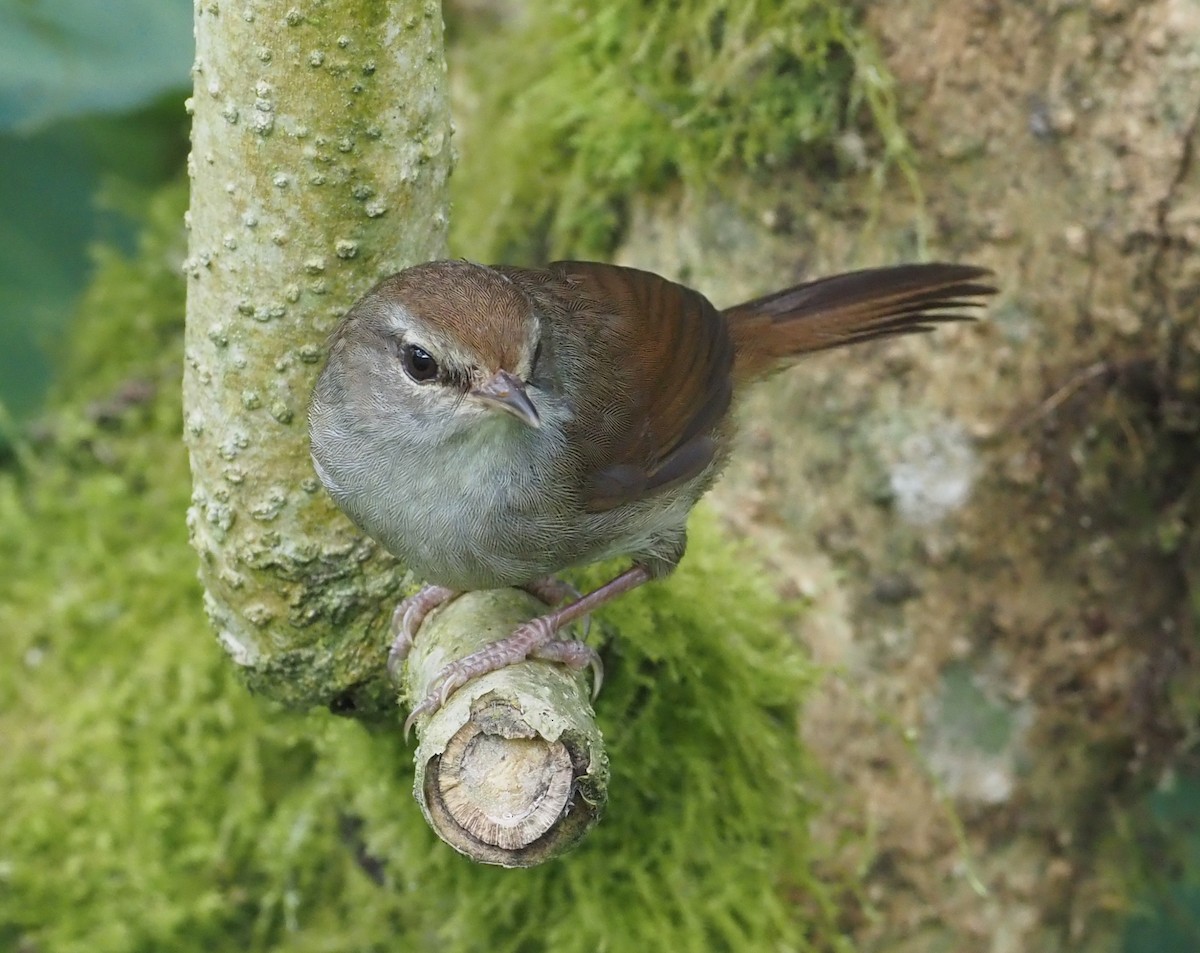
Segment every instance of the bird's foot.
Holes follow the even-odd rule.
[[[387,662],[387,669],[390,677],[395,681],[399,676],[399,667],[407,659],[418,631],[429,613],[451,601],[462,593],[458,590],[427,584],[417,592],[398,603],[393,613],[390,626],[393,639]],[[581,595],[574,586],[553,576],[544,576],[519,587],[534,596],[551,608],[580,599]],[[590,616],[584,616],[582,638],[586,638],[590,630]]]
[[[459,591],[439,586],[428,585],[401,601],[394,611],[391,622],[393,640],[387,663],[388,674],[395,681],[399,676],[399,669],[411,650],[416,633],[429,613],[461,595]]]
[[[483,675],[532,658],[562,663],[577,672],[589,666],[593,669],[593,699],[603,683],[603,665],[596,651],[581,641],[558,640],[555,636],[560,622],[556,613],[539,617],[521,625],[507,637],[447,665],[435,676],[428,694],[411,712],[403,725],[406,739],[416,720],[421,716],[435,712],[443,706],[452,693],[470,681]]]
[[[404,725],[405,738],[419,716],[430,714],[442,707],[453,692],[474,678],[532,658],[558,662],[578,671],[589,666],[593,669],[593,700],[598,693],[603,681],[603,667],[597,652],[582,642],[556,639],[557,633],[569,624],[583,618],[606,602],[643,584],[652,578],[651,570],[641,565],[635,565],[599,588],[561,607],[518,626],[510,635],[444,667],[435,677],[425,698],[412,710]],[[430,593],[414,612],[425,606],[416,619],[417,626],[428,611],[458,594],[439,587],[428,587],[411,598],[415,605],[425,591]],[[564,584],[556,580],[539,579],[528,585],[546,592],[547,596],[561,596]],[[403,602],[397,611],[398,617],[404,608]],[[410,635],[404,645],[412,645]]]

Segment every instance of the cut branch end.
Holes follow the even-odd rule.
[[[414,794],[432,828],[448,844],[477,862],[513,867],[535,866],[572,848],[600,818],[607,797],[608,765],[601,735],[595,723],[585,678],[554,663],[532,660],[485,675],[458,689],[441,709],[417,721],[418,745]],[[513,590],[467,593],[429,616],[423,624],[405,669],[404,686],[408,697],[420,699],[441,667],[497,639],[545,607],[527,594]]]

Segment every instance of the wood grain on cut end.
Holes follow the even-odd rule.
[[[507,739],[484,733],[474,725],[467,725],[452,741],[435,774],[427,776],[427,794],[432,787],[448,817],[479,841],[509,850],[523,849],[546,833],[567,808],[573,784],[570,756],[561,743],[534,739]]]
[[[568,850],[599,820],[607,796],[608,762],[587,696],[587,681],[557,664],[531,660],[485,676],[459,689],[437,713],[417,721],[418,744],[414,793],[431,827],[446,843],[477,862],[513,867],[537,865]],[[506,634],[511,628],[545,608],[523,592],[504,590],[466,594],[429,616],[418,635],[404,675],[407,696],[421,698],[436,672],[446,663]]]

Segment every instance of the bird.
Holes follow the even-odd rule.
[[[458,259],[419,263],[381,280],[353,304],[332,333],[308,409],[311,456],[318,478],[341,510],[427,584],[396,607],[388,668],[394,677],[428,613],[466,591],[520,586],[544,600],[548,610],[505,637],[443,668],[407,718],[405,729],[442,706],[456,689],[483,674],[533,657],[593,671],[596,692],[604,675],[598,654],[584,642],[558,637],[564,628],[632,589],[670,575],[686,552],[688,514],[729,461],[734,433],[733,406],[747,388],[813,353],[884,338],[927,332],[944,323],[972,320],[994,289],[987,267],[939,262],[876,267],[817,278],[720,310],[698,291],[648,271],[600,262],[556,261],[541,267],[489,266]],[[616,557],[628,558],[629,567],[595,590],[581,595],[557,577],[564,570]]]

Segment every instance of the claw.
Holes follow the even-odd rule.
[[[403,732],[405,743],[409,742],[412,728],[419,716],[429,713],[437,709],[431,706],[431,699],[427,699],[413,709],[405,720],[403,727]]]
[[[595,650],[581,641],[552,641],[532,651],[529,656],[539,659],[561,663],[574,670],[578,671],[591,667],[593,678],[591,700],[594,701],[598,695],[604,679],[604,669],[602,660]]]
[[[457,597],[459,592],[442,586],[425,586],[416,593],[401,601],[393,612],[391,623],[393,642],[388,655],[387,670],[390,678],[395,682],[399,677],[399,669],[410,653],[415,636],[421,625],[430,612]]]

